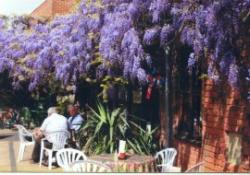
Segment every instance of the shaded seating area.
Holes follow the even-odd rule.
[[[57,162],[58,166],[61,167],[64,172],[172,172],[174,163],[177,152],[175,148],[167,148],[160,151],[155,154],[155,156],[146,156],[134,154],[127,154],[127,158],[123,160],[118,160],[118,155],[114,154],[108,154],[94,155],[87,157],[83,151],[71,148],[67,148],[67,141],[70,136],[69,132],[61,131],[45,133],[45,138],[41,139],[41,145],[39,166],[41,166],[46,152],[48,159],[48,167],[49,171],[52,170],[52,163]],[[20,125],[15,125],[18,130],[19,140],[19,146],[18,161],[23,160],[23,156],[26,146],[30,145],[34,145],[35,141],[32,133],[27,130],[24,126]],[[50,144],[48,147],[48,143]]]

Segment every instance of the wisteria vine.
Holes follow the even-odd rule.
[[[249,32],[250,0],[185,0],[179,1],[169,0],[81,0],[78,11],[70,15],[58,17],[46,24],[37,24],[28,28],[21,22],[16,21],[12,27],[8,27],[7,21],[1,18],[0,23],[0,72],[8,70],[15,87],[20,86],[20,82],[29,81],[29,90],[33,90],[40,85],[46,84],[49,78],[66,84],[70,82],[75,83],[82,77],[86,76],[95,64],[95,78],[101,78],[108,75],[114,77],[122,76],[126,79],[138,80],[141,84],[146,81],[147,71],[143,66],[144,63],[150,64],[153,60],[143,47],[158,43],[160,48],[165,48],[177,43],[181,43],[190,46],[193,50],[189,57],[188,66],[192,66],[198,62],[208,59],[208,76],[216,81],[226,79],[234,87],[240,86],[240,72],[244,69],[250,69],[240,61],[249,55],[242,55],[249,47]]]

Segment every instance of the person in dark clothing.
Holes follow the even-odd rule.
[[[73,105],[69,105],[68,108],[68,112],[69,116],[68,121],[69,131],[71,135],[70,139],[68,141],[68,146],[73,148],[77,148],[76,138],[84,121],[84,118],[80,115],[79,110],[79,106]]]

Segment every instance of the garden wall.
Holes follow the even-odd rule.
[[[203,171],[208,172],[250,172],[250,115],[249,104],[243,99],[238,91],[233,89],[228,86],[221,87],[216,85],[210,80],[203,81],[202,90],[202,142],[201,146],[196,145],[179,139],[174,138],[174,145],[178,151],[176,162],[177,166],[181,166],[183,171],[200,161],[204,161]],[[177,126],[179,115],[175,114],[174,117],[174,126]]]

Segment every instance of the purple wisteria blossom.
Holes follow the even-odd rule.
[[[174,37],[174,30],[172,26],[168,24],[169,25],[164,25],[161,30],[160,37],[160,41],[162,46],[163,46],[169,43]]]
[[[167,46],[178,44],[188,45],[192,50],[193,53],[189,56],[188,66],[193,66],[195,62],[203,61],[205,55],[211,58],[208,68],[208,76],[218,82],[220,77],[227,77],[228,82],[233,86],[239,85],[239,75],[241,70],[245,69],[241,62],[239,54],[242,50],[247,34],[247,29],[249,14],[250,0],[193,1],[189,0],[178,1],[162,0],[95,0],[91,1],[87,0],[81,0],[78,11],[68,15],[57,17],[49,23],[40,23],[31,27],[27,22],[27,18],[21,17],[11,19],[11,25],[7,26],[8,22],[0,18],[0,72],[8,70],[13,80],[14,87],[19,87],[22,81],[30,82],[29,90],[32,90],[41,85],[46,84],[48,77],[65,85],[69,83],[77,83],[77,78],[89,73],[93,62],[98,62],[95,68],[95,74],[96,78],[101,78],[106,75],[115,76],[122,76],[126,79],[135,79],[142,83],[146,77],[147,70],[142,67],[143,63],[154,64],[150,55],[146,53],[145,47],[155,46],[156,48],[163,49]]]
[[[189,68],[193,67],[196,63],[196,61],[194,53],[190,53],[188,60],[188,68]]]
[[[159,41],[161,32],[160,26],[159,28],[158,26],[147,30],[146,30],[144,35],[143,40],[145,44],[150,45],[158,41]]]
[[[152,21],[155,23],[159,22],[163,17],[162,16],[162,15],[170,10],[171,6],[171,1],[167,0],[153,0],[150,6],[150,8],[149,8],[152,13]]]

